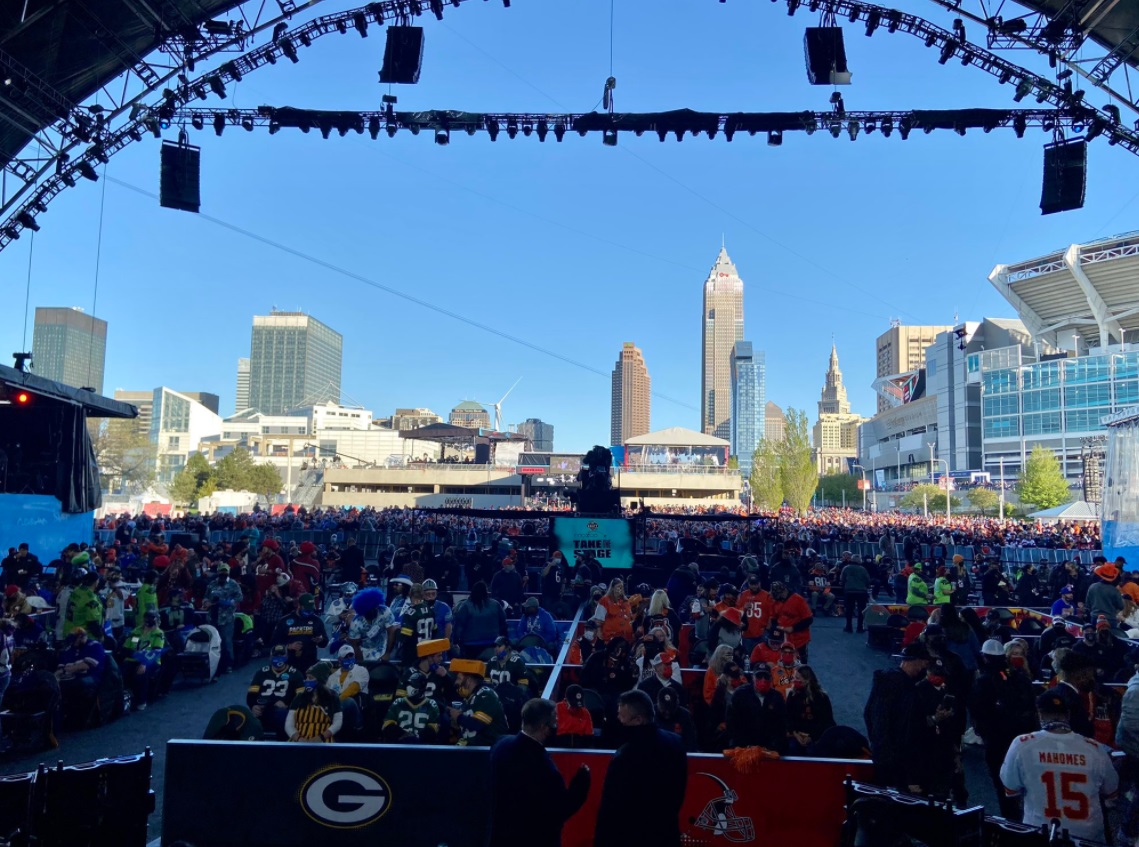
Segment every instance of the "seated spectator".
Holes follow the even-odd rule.
[[[658,725],[663,729],[674,733],[680,736],[686,752],[699,752],[698,736],[694,722],[688,709],[682,705],[676,691],[669,687],[663,687],[658,694],[656,701],[656,713]]]
[[[439,737],[442,718],[439,704],[427,695],[427,676],[415,670],[404,685],[404,694],[393,701],[385,715],[381,734],[385,741],[407,744],[434,744]]]
[[[638,673],[629,656],[629,645],[624,639],[614,638],[602,649],[595,650],[593,654],[582,669],[581,678],[582,687],[596,691],[611,707],[611,711],[615,714],[617,696],[633,688],[638,680]]]
[[[779,659],[775,664],[770,666],[773,683],[773,688],[786,698],[788,691],[792,688],[794,677],[800,665],[797,654],[793,646],[789,642],[785,642],[780,648]]]
[[[70,632],[76,627],[84,627],[93,638],[102,639],[104,635],[103,628],[103,605],[95,591],[100,578],[96,571],[85,572],[80,576],[78,585],[72,590],[64,617],[66,630]]]
[[[507,683],[518,686],[524,690],[528,690],[530,680],[525,662],[517,652],[512,649],[510,640],[501,635],[494,643],[494,654],[487,664],[487,676],[493,686],[497,686],[501,683]]]
[[[557,645],[557,628],[551,614],[540,606],[538,598],[534,597],[528,597],[522,606],[521,616],[515,623],[512,635],[515,642],[519,642],[527,635],[536,635],[541,638],[547,650],[553,651]]]
[[[565,698],[556,704],[556,711],[558,726],[558,743],[554,746],[591,746],[594,732],[594,728],[591,714],[584,704],[584,690],[580,685],[572,684],[567,687]]]
[[[90,638],[87,629],[77,625],[70,633],[67,645],[60,655],[56,676],[59,682],[64,709],[68,713],[77,717],[85,716],[93,705],[108,662],[103,645],[98,641]]]
[[[1083,639],[1072,647],[1073,651],[1091,660],[1096,669],[1097,680],[1102,683],[1115,682],[1117,676],[1123,668],[1126,656],[1126,651],[1122,641],[1113,636],[1110,623],[1102,615],[1094,624],[1086,624],[1083,629]]]
[[[632,617],[631,605],[625,595],[623,580],[616,578],[611,582],[607,591],[598,604],[593,617],[600,622],[601,640],[607,643],[614,638],[622,638],[627,644],[633,642]]]
[[[340,647],[337,653],[338,668],[333,669],[324,686],[339,697],[341,708],[344,715],[344,728],[354,734],[363,727],[363,716],[361,700],[368,693],[369,673],[362,665],[357,664],[355,651],[351,645],[345,644]]]
[[[836,602],[836,596],[833,592],[831,582],[824,564],[820,562],[813,566],[807,580],[807,586],[809,594],[809,606],[812,612],[828,616],[832,615]]]
[[[304,679],[302,674],[288,662],[287,649],[282,645],[276,645],[271,649],[268,664],[262,666],[255,672],[246,695],[247,705],[265,728],[284,737],[285,721],[289,710],[289,706],[304,689]]]
[[[720,610],[718,621],[710,627],[710,645],[717,647],[725,645],[734,650],[743,645],[743,618],[741,610],[733,606]]]
[[[397,696],[404,696],[411,677],[416,673],[421,673],[425,678],[424,696],[435,701],[441,708],[455,700],[455,682],[445,663],[452,644],[446,639],[434,639],[420,642],[416,646],[417,654],[415,664],[408,665],[402,674],[400,685],[396,692]]]
[[[318,662],[308,669],[304,679],[303,691],[295,697],[291,704],[285,720],[285,734],[290,742],[313,743],[331,743],[343,725],[343,716],[339,697],[327,688],[326,684],[332,672],[332,666],[326,662]]]
[[[786,707],[783,696],[773,688],[771,669],[764,665],[756,667],[753,685],[741,685],[732,692],[727,709],[727,745],[733,747],[757,746],[783,754],[787,751],[787,736]]]
[[[567,664],[574,665],[583,665],[596,649],[598,642],[597,636],[599,627],[597,621],[591,619],[585,622],[581,635],[571,643],[567,658]]]
[[[459,734],[458,745],[488,747],[509,731],[502,705],[494,691],[486,682],[486,668],[484,662],[461,658],[453,660],[451,666],[456,678],[456,689],[463,699],[461,705],[449,707],[447,711],[452,726],[458,728]]]
[[[42,625],[29,614],[22,613],[16,615],[14,619],[15,629],[13,634],[14,642],[14,656],[20,656],[24,651],[47,647],[48,643],[47,633]]]
[[[142,712],[147,708],[150,687],[158,675],[166,642],[165,635],[159,624],[159,616],[156,610],[149,610],[142,616],[142,623],[133,630],[123,645],[123,674],[126,684],[130,686],[132,691],[132,708]]]
[[[765,640],[760,641],[751,652],[749,660],[752,667],[762,664],[773,665],[779,661],[781,648],[784,641],[782,633],[778,631],[772,631],[767,635]]]
[[[705,704],[711,706],[715,697],[717,688],[726,688],[730,682],[725,673],[730,663],[734,663],[733,649],[726,645],[719,645],[709,659],[702,690]]]
[[[20,587],[14,584],[9,584],[5,589],[5,593],[3,607],[3,617],[12,619],[18,614],[30,614],[34,611],[31,606],[27,601],[26,595],[20,589]]]
[[[636,687],[646,692],[655,703],[661,691],[668,689],[675,691],[680,705],[687,707],[687,693],[677,676],[672,658],[663,654],[659,654],[651,660],[652,674],[647,678],[640,681]]]
[[[819,740],[824,732],[835,725],[830,698],[822,688],[813,669],[806,665],[801,665],[795,669],[791,688],[786,695],[787,726],[791,750],[800,755],[805,755],[811,744]]]
[[[355,613],[348,629],[347,640],[363,663],[367,663],[380,661],[388,651],[388,635],[394,621],[391,611],[384,603],[384,594],[379,588],[368,588],[354,594],[351,601],[351,606]]]

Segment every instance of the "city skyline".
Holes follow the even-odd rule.
[[[343,360],[343,336],[313,316],[299,311],[279,311],[274,309],[267,315],[253,315],[249,373],[248,407],[264,414],[281,415],[301,406],[327,402],[339,403],[341,399],[341,380]]]
[[[700,431],[727,440],[731,439],[732,390],[731,354],[735,344],[744,340],[744,285],[723,244],[703,286],[702,321],[701,396]]]
[[[612,372],[611,386],[610,446],[624,445],[628,439],[646,434],[651,431],[651,377],[642,351],[632,342],[624,342]]]
[[[87,314],[80,307],[36,307],[33,334],[31,371],[39,376],[76,387],[90,387],[101,394],[104,388],[105,363],[108,328],[106,320]]]

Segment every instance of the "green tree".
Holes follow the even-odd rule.
[[[733,455],[729,457],[727,467],[731,470],[739,470],[739,461],[738,457]]]
[[[198,483],[194,474],[185,468],[178,473],[168,487],[167,491],[175,507],[188,507],[197,501]]]
[[[270,498],[280,493],[283,485],[279,472],[273,465],[267,463],[255,465],[250,474],[248,481],[248,490],[252,491]]]
[[[921,484],[905,494],[899,501],[899,505],[904,509],[915,511],[923,511],[927,506],[930,514],[943,513],[946,507],[946,493],[940,486],[929,484]],[[961,499],[955,496],[951,500],[951,510],[958,510],[961,506]]]
[[[143,491],[153,483],[155,476],[156,448],[146,433],[140,431],[136,421],[128,419],[102,419],[89,426],[92,447],[99,470],[101,487],[105,490],[132,493]]]
[[[999,495],[990,489],[978,487],[971,490],[968,495],[971,506],[983,515],[992,514],[997,511],[999,502]]]
[[[183,472],[187,472],[193,476],[195,483],[195,490],[196,498],[203,495],[198,492],[212,479],[214,472],[207,459],[202,453],[195,453],[189,457],[185,466]]]
[[[243,448],[237,447],[219,461],[214,470],[214,478],[218,490],[253,491],[251,475],[256,466],[251,455]]]
[[[811,450],[806,412],[788,407],[785,418],[785,438],[778,446],[779,472],[784,499],[799,515],[806,512],[817,487],[819,479]]]
[[[1036,445],[1029,456],[1016,485],[1016,489],[1021,502],[1034,506],[1037,510],[1048,509],[1064,504],[1070,500],[1070,492],[1058,460],[1051,450],[1042,445]]]
[[[849,506],[861,505],[861,492],[858,486],[859,478],[849,474],[843,474],[836,471],[832,471],[819,479],[818,497],[825,506],[841,506],[844,502]]]
[[[204,454],[194,453],[188,460],[182,471],[176,476],[169,488],[168,493],[176,505],[189,506],[196,504],[202,497],[210,496],[216,489],[214,472]]]
[[[783,501],[783,492],[779,469],[779,460],[774,443],[764,438],[760,440],[753,454],[751,475],[749,479],[753,508],[762,511],[772,511],[778,509]]]

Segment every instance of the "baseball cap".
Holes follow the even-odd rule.
[[[983,644],[981,650],[981,655],[992,656],[1005,656],[1002,643],[997,639],[987,639]]]
[[[753,672],[756,677],[763,677],[770,678],[772,674],[770,665],[766,663],[759,663],[753,667]]]
[[[581,685],[572,684],[566,688],[566,700],[573,708],[581,708],[584,704],[584,690]]]
[[[530,597],[524,602],[523,606],[526,608],[539,608],[540,604],[538,599],[535,597]]]
[[[217,570],[218,573],[230,573],[230,567],[227,563],[222,563],[218,565]]]
[[[1040,695],[1036,700],[1036,707],[1038,711],[1050,714],[1067,714],[1071,711],[1067,702],[1061,694],[1054,690],[1049,690]]]
[[[510,646],[510,640],[505,636],[499,636],[495,639],[494,646]]]
[[[663,706],[669,707],[670,709],[678,705],[679,701],[677,693],[670,687],[663,687],[657,695],[657,703]]]
[[[344,644],[339,649],[337,653],[337,658],[344,658],[348,656],[355,657],[355,650],[350,644]]]
[[[438,590],[438,586],[435,580],[431,579],[426,579],[422,584],[422,588],[424,591],[433,590]]]
[[[310,593],[303,593],[298,598],[298,607],[306,609],[310,609],[314,608],[315,602],[314,596]]]
[[[1066,594],[1074,594],[1074,587],[1070,584],[1063,586],[1060,593],[1063,595]]]
[[[930,657],[924,646],[917,642],[904,646],[900,652],[894,657],[903,661],[914,660],[925,660]]]

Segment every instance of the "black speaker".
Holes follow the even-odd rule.
[[[850,84],[852,78],[847,66],[842,28],[837,27],[810,27],[806,29],[804,42],[808,81],[814,85],[827,85]]]
[[[200,208],[200,147],[180,144],[172,141],[165,141],[161,149],[160,206],[197,213]]]
[[[380,78],[380,83],[413,84],[418,82],[421,68],[424,38],[424,32],[421,26],[388,26],[386,33],[386,44]]]
[[[1086,183],[1087,146],[1085,141],[1081,139],[1045,145],[1044,151],[1044,167],[1042,192],[1040,206],[1043,215],[1082,208],[1084,204]]]

